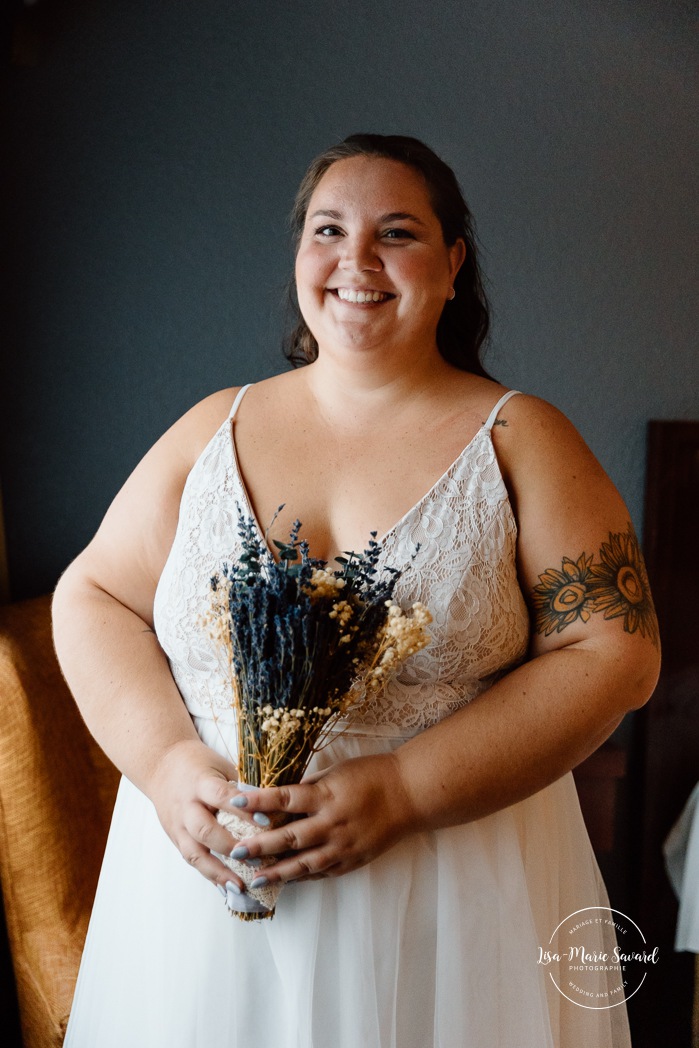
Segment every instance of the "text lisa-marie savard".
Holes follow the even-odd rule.
[[[658,946],[651,951],[639,951],[623,952],[616,945],[611,954],[604,952],[587,951],[583,946],[571,946],[566,953],[562,954],[551,951],[545,951],[542,947],[538,947],[539,953],[537,963],[546,965],[566,960],[570,962],[576,961],[583,964],[601,964],[608,963],[617,965],[628,962],[658,963]]]

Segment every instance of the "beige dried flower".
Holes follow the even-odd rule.
[[[387,617],[381,634],[379,643],[367,675],[368,687],[374,691],[380,688],[393,673],[395,667],[407,658],[428,645],[429,637],[426,628],[432,620],[432,616],[426,607],[420,602],[415,602],[409,613],[405,613],[394,601],[386,601]]]
[[[345,581],[335,576],[333,572],[323,568],[315,568],[311,575],[308,592],[312,600],[324,597],[335,597],[345,586]]]

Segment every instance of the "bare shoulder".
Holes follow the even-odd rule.
[[[211,394],[194,405],[167,430],[161,439],[164,446],[170,448],[181,460],[183,465],[191,467],[211,439],[227,418],[240,387],[229,387]]]
[[[658,629],[642,553],[627,509],[621,495],[572,423],[554,406],[533,396],[517,396],[508,401],[500,416],[506,424],[494,428],[493,439],[518,524],[518,564],[523,591],[530,607],[534,632],[532,652],[537,654],[574,643],[611,645],[617,657],[624,657],[651,680],[657,671]]]
[[[540,482],[549,487],[554,480],[563,481],[566,477],[570,483],[584,482],[612,486],[604,470],[572,422],[557,407],[542,399],[531,395],[519,394],[509,399],[500,411],[493,427],[493,439],[502,471],[511,493],[516,499],[525,491]]]
[[[192,407],[165,432],[143,457],[114,498],[94,538],[67,572],[79,578],[89,579],[91,584],[117,598],[121,603],[135,611],[147,622],[151,621],[154,592],[175,536],[184,486],[193,466],[209,442],[228,417],[237,389],[229,388],[214,393]]]
[[[188,474],[207,445],[228,417],[236,394],[240,387],[231,387],[215,392],[197,403],[171,425],[145,455],[127,481],[122,491],[128,494],[132,488],[138,488],[144,483],[152,486],[152,492],[168,490],[178,501]]]
[[[499,411],[496,423],[502,425],[503,429],[516,429],[523,433],[527,433],[530,438],[539,441],[546,441],[555,436],[566,434],[582,439],[571,422],[559,409],[549,402],[536,396],[516,391],[507,391],[514,394]],[[495,389],[503,389],[503,394],[507,392],[501,387]]]
[[[499,414],[493,430],[493,440],[500,465],[524,539],[537,546],[539,539],[525,532],[530,522],[538,534],[560,535],[561,540],[572,534],[587,537],[617,527],[627,527],[628,512],[616,488],[576,428],[564,414],[550,403],[534,396],[518,395],[508,400]]]
[[[147,491],[149,495],[145,505],[156,505],[159,497],[163,503],[157,508],[161,511],[171,508],[172,503],[178,505],[187,476],[209,442],[227,419],[239,387],[232,387],[215,392],[193,406],[169,428],[145,455],[116,497],[114,505],[139,498]]]

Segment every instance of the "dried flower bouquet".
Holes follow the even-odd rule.
[[[288,542],[275,541],[277,560],[263,541],[254,520],[239,513],[238,528],[242,552],[236,564],[225,564],[211,582],[214,602],[208,619],[210,630],[227,651],[237,734],[239,783],[253,788],[299,783],[314,753],[343,727],[339,723],[371,700],[406,659],[429,643],[430,612],[418,602],[406,614],[392,598],[400,570],[379,566],[381,547],[373,532],[366,550],[336,558],[339,568],[331,571],[326,562],[310,556],[307,543],[299,538],[301,522],[294,523]],[[276,896],[270,886],[247,891],[268,909],[263,913],[235,913],[247,920],[273,915]],[[218,812],[219,821],[240,839],[260,830],[232,813]],[[232,859],[222,858],[249,885],[258,872]]]

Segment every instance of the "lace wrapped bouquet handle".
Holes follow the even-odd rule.
[[[245,893],[233,899],[228,895],[226,904],[230,911],[243,920],[256,920],[273,916],[277,901],[282,889],[282,884],[270,884],[257,888],[251,887],[253,881],[261,872],[257,866],[253,867],[242,861],[217,853],[219,859],[242,879],[246,887]],[[256,824],[242,819],[235,812],[219,811],[216,819],[240,842],[262,831]],[[284,823],[284,817],[273,817],[271,824],[277,826]],[[260,866],[272,865],[274,858],[260,860]],[[246,784],[239,782],[235,784],[240,790],[249,788]]]
[[[212,607],[207,619],[208,627],[227,653],[232,704],[236,721],[239,783],[255,788],[299,783],[311,758],[341,726],[337,723],[372,699],[408,657],[428,645],[430,612],[418,602],[406,612],[392,598],[400,570],[379,566],[381,547],[373,532],[365,552],[337,557],[338,569],[330,570],[327,562],[310,557],[306,542],[299,538],[301,523],[296,520],[287,542],[275,541],[278,560],[263,541],[254,520],[239,513],[238,526],[241,551],[236,563],[224,564],[212,581]],[[273,916],[276,899],[265,889],[248,891],[265,909],[261,912],[236,913],[245,920]],[[219,821],[240,838],[260,830],[231,813],[220,812]],[[233,860],[223,860],[249,883],[259,873]]]

